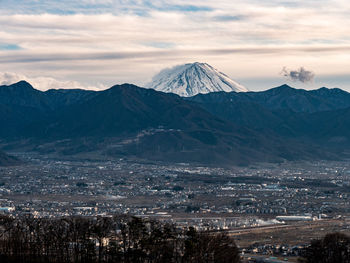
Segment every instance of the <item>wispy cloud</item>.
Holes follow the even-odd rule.
[[[335,45],[331,46],[317,46],[309,47],[297,46],[283,47],[277,46],[261,47],[257,46],[232,48],[212,49],[185,49],[163,50],[172,44],[162,43],[146,43],[143,45],[159,48],[162,50],[126,51],[118,52],[102,52],[104,51],[97,52],[87,51],[65,52],[66,51],[39,52],[33,53],[29,51],[1,54],[0,59],[0,63],[29,63],[42,62],[65,61],[97,61],[120,60],[125,60],[158,59],[175,58],[183,55],[184,57],[193,55],[200,56],[216,56],[239,55],[270,55],[283,56],[292,54],[297,55],[312,53],[323,53],[327,54],[343,52],[350,52],[350,46],[339,46]]]
[[[240,21],[246,18],[247,17],[245,17],[241,15],[232,15],[226,14],[224,15],[218,15],[213,17],[213,20],[216,21],[224,22],[235,21]]]
[[[101,84],[94,86],[88,86],[80,83],[76,81],[66,81],[58,80],[54,78],[50,77],[29,77],[25,75],[17,73],[11,72],[0,72],[0,85],[8,85],[24,80],[30,83],[35,88],[43,91],[51,89],[79,89],[98,90],[102,90],[108,88]]]

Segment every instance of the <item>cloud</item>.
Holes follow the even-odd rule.
[[[303,67],[301,67],[297,70],[290,70],[285,67],[282,70],[281,74],[287,78],[293,81],[299,81],[303,83],[313,82],[315,75],[312,71],[307,70]]]
[[[213,20],[216,21],[223,22],[240,21],[244,19],[245,19],[245,17],[240,15],[232,15],[227,14],[223,15],[218,15],[213,17]]]
[[[0,59],[0,63],[6,64],[31,63],[51,62],[80,61],[89,61],[87,62],[98,61],[102,62],[109,61],[141,61],[147,59],[172,59],[178,57],[188,57],[192,55],[199,56],[217,56],[240,55],[261,55],[284,56],[288,54],[303,55],[314,53],[332,54],[333,53],[337,54],[340,52],[350,52],[350,46],[339,46],[335,45],[306,47],[300,46],[291,46],[285,47],[277,46],[270,46],[266,47],[262,46],[238,46],[235,48],[205,49],[201,48],[183,49],[167,49],[173,45],[172,43],[160,42],[153,42],[151,43],[142,43],[142,47],[152,47],[157,49],[146,49],[142,51],[108,51],[104,52],[88,51],[80,50],[82,51],[71,52],[63,50],[59,50],[50,52],[32,52],[27,50],[22,52],[8,53],[1,54]],[[287,69],[283,68],[283,73],[288,74]]]
[[[101,84],[96,86],[87,86],[80,83],[76,81],[61,81],[54,78],[48,77],[27,77],[26,75],[10,72],[0,72],[0,85],[10,85],[19,81],[24,80],[28,82],[35,88],[43,91],[51,89],[79,89],[98,90],[102,90],[108,88]]]
[[[350,40],[349,35],[350,17],[347,11],[350,7],[350,2],[345,0],[320,0],[316,6],[312,0],[297,0],[293,1],[275,0],[260,1],[256,0],[239,1],[225,0],[216,1],[208,0],[199,1],[195,0],[86,0],[79,1],[59,0],[46,1],[27,0],[0,0],[0,42],[13,45],[0,48],[0,72],[20,72],[30,76],[49,76],[59,80],[76,80],[80,83],[103,83],[107,86],[117,83],[130,82],[141,85],[148,82],[152,75],[163,68],[193,61],[203,61],[214,65],[235,78],[273,77],[285,65],[308,65],[317,72],[318,77],[324,75],[349,74],[350,64]]]

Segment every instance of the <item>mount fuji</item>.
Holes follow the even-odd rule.
[[[154,89],[158,91],[177,94],[183,97],[190,97],[199,94],[207,94],[207,93],[223,91],[228,92],[244,92],[248,91],[245,87],[231,79],[228,76],[206,63],[195,62],[176,66],[172,68],[163,70],[155,76],[153,78],[151,82],[146,85],[146,88]]]

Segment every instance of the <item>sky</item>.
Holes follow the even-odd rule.
[[[286,83],[298,88],[313,89],[325,86],[331,88],[337,87],[350,91],[350,0],[247,0],[243,1],[231,0],[170,0],[166,1],[156,0],[69,0],[0,0],[0,84],[9,84],[24,78],[32,83],[35,88],[45,90],[52,88],[71,88],[104,89],[116,84],[131,83],[142,86],[151,80],[154,75],[162,69],[185,63],[197,62],[206,62],[245,86],[251,90],[264,90]],[[311,74],[312,78],[296,78],[290,77],[300,73],[300,69]]]

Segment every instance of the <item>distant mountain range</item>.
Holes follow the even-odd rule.
[[[245,165],[252,162],[280,162],[286,160],[321,159],[335,159],[344,158],[350,145],[350,94],[342,90],[322,88],[318,90],[310,91],[294,89],[286,85],[262,92],[217,92],[184,98],[176,95],[138,87],[130,84],[118,85],[104,91],[68,90],[51,90],[43,92],[34,89],[29,83],[22,81],[9,86],[0,86],[0,139],[3,150],[27,150],[60,155],[104,155],[170,162],[192,162],[204,164],[231,165]]]
[[[251,128],[257,130],[269,130],[284,136],[286,135],[299,137],[308,136],[314,140],[317,136],[322,136],[326,139],[332,139],[336,136],[345,136],[348,128],[350,131],[350,126],[344,127],[348,123],[347,118],[350,117],[347,112],[350,105],[350,93],[339,89],[330,89],[324,88],[308,91],[300,89],[294,89],[287,85],[283,85],[263,92],[229,93],[213,93],[205,95],[200,95],[189,98],[187,100],[194,102],[216,116],[220,116],[220,118],[237,124],[238,125]],[[338,129],[343,126],[341,133]],[[343,137],[343,140],[348,139]]]
[[[153,78],[152,82],[146,85],[146,88],[150,88],[167,93],[173,93],[184,97],[188,97],[200,94],[204,94],[221,91],[229,92],[233,91],[240,92],[248,91],[245,87],[231,79],[226,75],[206,63],[195,62],[177,66],[162,71]]]

